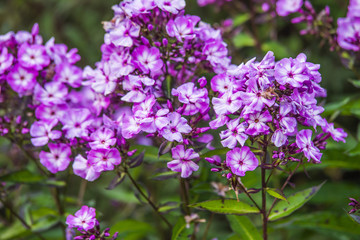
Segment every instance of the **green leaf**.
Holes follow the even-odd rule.
[[[138,240],[144,239],[144,237],[149,235],[149,233],[153,233],[154,232],[153,228],[150,224],[143,222],[130,219],[126,219],[128,220],[123,220],[118,222],[114,225],[112,226],[110,230],[110,234],[112,235],[116,232],[120,233],[119,234],[119,238],[122,239],[126,240],[135,239],[140,239]]]
[[[321,184],[304,190],[291,195],[287,198],[288,202],[282,201],[277,203],[270,213],[269,218],[270,222],[289,215],[301,207],[313,197],[319,190],[325,182]]]
[[[275,41],[271,41],[269,42],[263,43],[261,47],[264,52],[272,51],[276,53],[276,58],[280,58],[279,59],[288,57],[288,51],[285,47],[285,45],[280,43],[281,42]]]
[[[241,240],[261,240],[262,238],[258,230],[247,216],[241,216],[227,215],[227,218],[233,231],[239,235]]]
[[[354,214],[349,214],[349,215],[353,220],[359,224],[360,224],[360,215],[358,214],[356,214],[352,213]]]
[[[271,188],[266,188],[267,193],[272,196],[279,199],[286,201],[287,201],[286,197],[284,195],[279,189]]]
[[[0,181],[8,182],[21,183],[37,183],[42,181],[47,178],[43,176],[32,173],[28,170],[19,170],[21,171],[14,172],[4,175],[0,177]]]
[[[227,148],[221,148],[217,149],[211,150],[202,154],[201,155],[202,158],[209,157],[211,157],[215,155],[221,155],[225,154],[230,150]]]
[[[248,204],[244,202],[238,201],[234,199],[221,199],[217,200],[211,200],[193,204],[189,207],[193,207],[207,210],[215,213],[226,214],[237,214],[241,215],[242,214],[259,213],[259,210],[255,207]]]
[[[255,39],[254,41],[253,37],[246,33],[241,33],[237,35],[233,38],[233,42],[235,46],[235,47],[239,48],[246,47],[250,47],[255,46]]]
[[[358,88],[360,88],[360,80],[356,80],[350,79],[348,81],[352,84],[354,84],[352,85]]]
[[[15,239],[21,239],[21,237],[28,235],[32,232],[31,231],[26,229],[18,220],[17,222],[16,222],[10,226],[6,227],[3,231],[0,231],[0,240]]]
[[[242,25],[244,23],[250,19],[251,15],[248,13],[243,13],[245,14],[240,14],[236,16],[235,17],[233,20],[233,25],[234,27]]]
[[[183,217],[180,217],[177,222],[175,226],[173,227],[171,240],[175,240],[178,239],[182,231],[185,229],[186,225],[185,221]]]

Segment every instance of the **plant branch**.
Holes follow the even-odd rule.
[[[260,207],[256,202],[251,196],[248,192],[243,184],[239,181],[238,181],[242,189],[241,189],[248,197],[254,204],[258,209],[260,212],[262,211]]]
[[[188,205],[190,204],[188,193],[188,189],[186,185],[186,181],[185,179],[180,177],[181,192],[183,197],[184,202],[185,202],[184,210],[186,214],[186,215],[190,215],[191,213],[191,211]]]

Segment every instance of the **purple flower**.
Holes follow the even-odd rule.
[[[235,174],[239,176],[245,176],[245,172],[248,171],[252,171],[256,169],[259,163],[258,160],[255,155],[251,151],[249,147],[245,146],[241,148],[234,148],[234,149],[227,152],[226,157],[226,162],[227,166],[231,168],[231,171]]]
[[[96,209],[91,207],[86,206],[82,206],[81,209],[76,212],[74,216],[73,215],[69,215],[66,220],[66,224],[71,228],[79,228],[79,229],[87,231],[94,228],[96,224],[97,221],[95,217],[96,217]]]
[[[277,12],[279,16],[286,16],[292,13],[296,12],[301,8],[303,4],[303,0],[278,0],[276,3],[276,12]]]
[[[109,34],[109,40],[116,46],[131,47],[133,44],[133,39],[139,37],[140,30],[140,26],[130,20],[126,18],[117,25]]]
[[[240,96],[241,92],[238,92],[234,93],[228,92],[218,98],[216,97],[212,98],[212,102],[214,110],[216,114],[221,115],[234,113],[240,109],[242,105],[243,101],[241,101]]]
[[[314,163],[319,163],[322,155],[323,154],[319,152],[321,151],[316,147],[315,146],[311,139],[312,131],[308,129],[306,129],[299,131],[299,132],[296,136],[296,144],[299,149],[303,152],[305,156],[310,162],[311,158],[316,162]]]
[[[292,109],[291,105],[289,103],[283,102],[280,104],[279,115],[279,120],[281,127],[285,129],[287,133],[294,133],[296,130],[297,122],[295,118],[293,117],[289,117],[288,114],[291,113]]]
[[[227,59],[228,51],[225,43],[219,40],[214,40],[212,41],[208,41],[205,45],[203,49],[203,53],[206,57],[206,61],[207,59],[214,68],[218,67],[218,65],[223,66],[225,67],[229,65],[228,58]]]
[[[70,147],[65,144],[61,143],[56,144],[52,143],[49,143],[48,146],[50,150],[50,152],[41,151],[39,155],[41,164],[45,166],[50,172],[55,174],[59,171],[63,171],[67,168],[70,163],[71,150]]]
[[[121,132],[122,136],[126,139],[128,139],[132,138],[140,132],[141,130],[140,122],[138,122],[134,116],[132,116],[126,115],[122,120],[122,127]]]
[[[61,131],[51,129],[58,124],[58,120],[54,119],[54,120],[47,122],[42,121],[34,122],[31,127],[30,130],[30,135],[32,136],[31,141],[34,146],[43,146],[47,144],[50,138],[52,140],[59,139],[61,136]]]
[[[208,93],[206,88],[198,89],[196,88],[194,83],[191,82],[183,84],[176,89],[172,89],[172,92],[171,92],[173,96],[177,96],[180,102],[185,104],[182,113],[184,115],[193,115],[199,112],[203,113],[207,111],[209,106],[209,102]]]
[[[355,51],[359,51],[360,49],[360,18],[338,18],[337,24],[338,22],[337,34],[338,38],[337,39],[339,45],[343,48],[349,50]]]
[[[33,45],[29,45],[27,43],[23,44],[22,44],[18,52],[18,60],[20,64],[21,65],[26,68],[32,68],[38,71],[42,69],[50,64],[50,59],[46,52],[46,50],[44,46],[35,44]]]
[[[286,144],[287,138],[287,137],[284,133],[282,129],[277,129],[273,134],[271,138],[271,142],[273,142],[276,147],[280,147]]]
[[[249,125],[246,131],[246,134],[252,135],[256,135],[262,133],[266,133],[268,132],[270,128],[266,124],[266,122],[270,122],[272,121],[272,117],[268,111],[262,112],[264,113],[259,112],[247,115],[245,117],[246,120]]]
[[[54,77],[54,81],[65,83],[71,86],[72,87],[77,88],[81,86],[82,78],[82,72],[81,68],[78,67],[67,63],[63,63],[56,66],[55,71],[56,73]]]
[[[24,96],[31,95],[32,92],[36,84],[36,77],[38,76],[38,72],[33,70],[31,70],[24,68],[19,65],[17,65],[11,69],[7,76],[7,82],[14,91],[18,93],[20,97]]]
[[[128,90],[127,94],[122,97],[121,99],[122,101],[139,103],[140,102],[144,101],[146,97],[146,95],[144,92],[142,85],[142,77],[141,77],[134,75],[129,75],[128,77],[124,79],[123,84],[123,88],[124,90]]]
[[[227,125],[228,129],[220,133],[220,137],[222,140],[221,142],[223,146],[232,149],[237,145],[237,142],[239,142],[241,146],[244,146],[244,144],[248,137],[249,136],[244,133],[245,131],[245,127],[243,123],[240,124],[240,118],[238,118],[228,122]]]
[[[60,120],[66,111],[68,109],[66,105],[55,105],[49,106],[42,104],[36,108],[35,113],[36,118],[37,118],[44,121],[51,121],[54,119]]]
[[[347,136],[347,134],[343,129],[339,128],[334,129],[334,123],[326,123],[322,128],[323,131],[330,134],[333,139],[338,142],[341,141],[345,143],[346,142],[345,139]]]
[[[73,167],[74,174],[81,177],[82,178],[87,180],[88,181],[93,181],[95,180],[100,176],[101,172],[96,169],[94,165],[89,162],[91,161],[89,161],[80,155],[77,155],[74,160]]]
[[[358,0],[350,0],[348,7],[348,10],[347,17],[360,17],[360,1]]]
[[[160,71],[163,65],[163,61],[160,58],[160,52],[158,48],[154,47],[149,48],[143,45],[141,45],[134,50],[132,54],[133,58],[134,65],[140,70],[147,75],[150,71],[153,75],[154,74]]]
[[[34,95],[35,99],[45,105],[61,104],[65,102],[65,97],[68,93],[68,89],[65,85],[60,82],[50,82],[45,84],[43,89],[39,84],[36,84],[35,88],[34,89]]]
[[[116,143],[116,138],[114,137],[114,133],[111,129],[104,127],[102,127],[90,135],[91,140],[93,141],[89,143],[89,144],[92,149],[107,149],[109,148]]]
[[[65,114],[63,116],[60,120],[61,121],[63,125],[62,130],[66,132],[65,137],[69,139],[71,139],[77,137],[87,137],[88,135],[88,128],[91,124],[93,121],[89,110],[84,108],[79,108],[81,109],[72,109],[70,110]]]
[[[264,107],[265,105],[269,107],[271,107],[275,102],[275,97],[270,96],[267,96],[266,91],[264,91],[258,88],[257,85],[253,85],[247,89],[247,92],[241,92],[243,91],[238,92],[242,101],[245,106],[243,112],[245,114],[261,111]]]
[[[175,14],[177,14],[180,10],[184,9],[186,4],[185,1],[186,0],[155,0],[155,3],[161,10]]]
[[[163,137],[169,141],[172,141],[183,142],[183,140],[182,133],[186,134],[191,132],[192,128],[187,124],[187,120],[180,115],[180,114],[176,112],[172,112],[168,114],[169,124],[163,128],[160,132]]]
[[[172,158],[174,159],[167,164],[167,165],[172,171],[176,172],[180,172],[182,178],[186,178],[190,176],[193,172],[198,170],[199,166],[190,159],[192,159],[199,158],[199,154],[194,151],[193,149],[187,149],[186,151],[184,145],[179,145],[171,149],[172,153]]]
[[[296,87],[300,87],[302,86],[304,81],[309,80],[309,76],[303,72],[306,68],[306,67],[305,63],[299,62],[295,59],[291,59],[285,58],[276,63],[275,70],[275,74],[274,74],[276,81],[282,85],[290,84],[291,86]]]
[[[3,47],[0,53],[0,75],[4,73],[10,68],[13,62],[14,57],[9,53],[8,54],[8,49],[5,47]]]
[[[195,37],[194,30],[195,25],[201,20],[198,16],[180,16],[173,20],[169,20],[169,21],[166,26],[166,30],[170,37],[176,37],[177,41],[183,42],[183,39],[190,40],[188,39],[192,39]]]
[[[92,150],[89,152],[87,157],[90,164],[94,166],[95,170],[98,172],[113,170],[115,165],[119,165],[121,162],[121,157],[119,151],[115,148],[111,148],[113,149],[102,149]]]

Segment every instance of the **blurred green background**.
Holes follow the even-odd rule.
[[[359,89],[349,82],[349,79],[357,80],[355,74],[344,66],[339,56],[329,50],[329,46],[313,36],[299,36],[299,30],[305,26],[289,24],[290,18],[276,19],[277,41],[272,40],[270,30],[266,21],[256,25],[262,48],[256,50],[253,39],[247,35],[247,31],[253,31],[249,19],[239,26],[238,31],[227,40],[234,63],[238,64],[255,56],[261,57],[269,50],[273,50],[278,59],[285,57],[293,57],[302,52],[306,53],[309,61],[320,64],[323,78],[322,85],[328,92],[328,98],[319,100],[326,106],[325,116],[333,119],[350,134],[347,144],[329,143],[328,150],[324,152],[322,164],[299,170],[295,176],[294,181],[297,191],[327,181],[320,192],[302,209],[293,216],[283,220],[281,225],[271,225],[271,239],[342,239],[346,240],[360,239],[360,227],[353,224],[346,214],[348,197],[360,198],[360,147],[358,143],[360,133],[359,122],[360,112]],[[35,21],[39,23],[40,31],[45,41],[54,36],[57,43],[65,43],[71,48],[77,48],[82,58],[80,66],[92,65],[101,58],[100,47],[103,42],[104,33],[101,22],[112,19],[113,14],[111,6],[120,2],[113,0],[0,0],[0,35],[9,31],[30,30]],[[118,222],[117,229],[121,229],[126,233],[124,239],[159,239],[161,234],[156,229],[158,220],[147,206],[140,204],[127,180],[112,191],[104,190],[115,175],[110,172],[94,183],[88,183],[84,203],[98,207],[98,218],[103,226],[110,226]],[[132,173],[150,189],[155,199],[165,202],[179,202],[176,178],[161,182],[150,180],[157,167],[165,167],[164,162],[153,165],[142,165]],[[34,211],[38,214],[42,208],[55,208],[46,186],[24,185],[20,193],[32,193],[28,195],[14,195],[14,202],[23,213]],[[244,17],[247,13],[238,13],[232,9],[217,10],[212,6],[201,8],[193,1],[187,1],[186,13],[199,15],[204,21],[216,24],[229,17]],[[210,172],[208,164],[202,163],[200,178],[191,186],[195,197],[194,202],[216,197],[210,184],[211,181],[225,181]],[[71,176],[72,185],[63,190],[69,196],[64,200],[67,205],[67,213],[73,213],[77,210],[78,193],[81,183],[80,177]],[[224,216],[216,215],[207,238],[215,237],[226,240],[231,231]],[[335,19],[346,15],[347,1],[337,0],[317,0],[313,2],[316,9],[321,9],[328,3]],[[0,166],[5,169],[16,168],[20,169],[22,165],[29,164],[29,169],[33,170],[31,163],[14,163],[11,157],[10,143],[3,142]],[[255,173],[246,175],[243,181],[256,188],[258,177]],[[44,234],[49,239],[62,239],[58,228],[51,229]],[[0,231],[17,232],[22,226],[5,226],[0,224]],[[172,222],[176,221],[177,214],[169,213]],[[210,214],[206,212],[200,212],[201,217],[209,218]],[[155,156],[156,148],[153,153],[147,152],[148,159]],[[27,239],[24,234],[13,239]],[[242,2],[247,5],[251,4],[251,0]],[[67,174],[59,174],[59,180]],[[6,239],[3,234],[0,239]],[[294,191],[290,189],[287,194]]]

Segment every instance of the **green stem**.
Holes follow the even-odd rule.
[[[242,190],[254,204],[258,209],[260,212],[262,211],[260,207],[256,202],[251,196],[248,192],[243,184],[239,181],[238,181],[242,189]]]
[[[202,240],[206,240],[207,239],[207,235],[211,225],[212,221],[214,217],[214,213],[211,213],[210,219],[209,219],[207,224],[203,235]]]
[[[125,168],[125,172],[128,176],[130,180],[134,186],[138,191],[146,200],[148,203],[153,209],[156,213],[167,225],[171,230],[172,226],[168,220],[158,211],[158,208],[151,200],[143,191],[136,181],[135,180],[131,175],[127,168],[126,170]]]
[[[267,141],[265,136],[264,138],[264,142],[263,149],[264,155],[262,160],[261,173],[262,193],[262,209],[261,211],[263,223],[263,239],[266,240],[268,239],[267,231],[267,227],[268,219],[266,208],[266,190],[267,186],[266,177],[266,170],[264,166],[262,165],[265,165],[267,156]]]
[[[191,213],[191,211],[189,207],[190,202],[189,199],[187,184],[186,179],[180,177],[181,193],[181,194],[183,197],[184,203],[185,201],[184,206],[184,210],[186,214],[186,215],[190,215]]]

